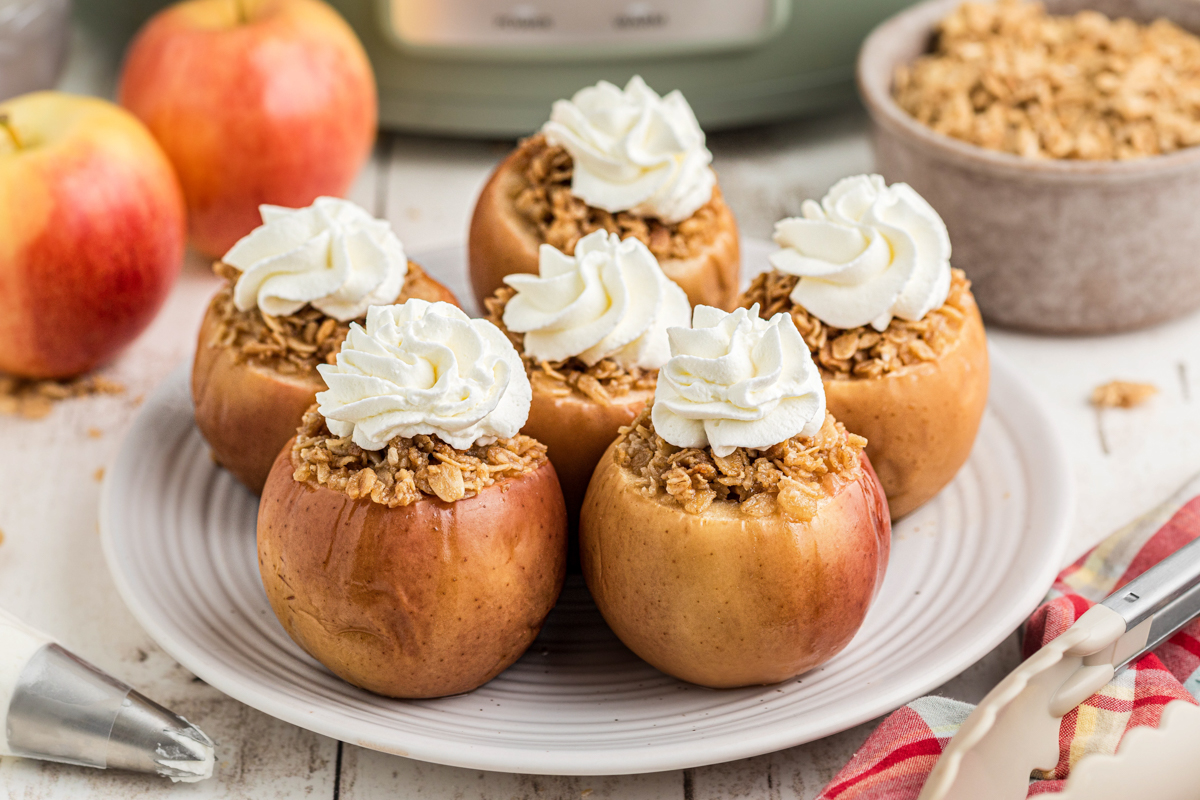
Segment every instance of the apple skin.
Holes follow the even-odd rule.
[[[778,515],[753,518],[741,514],[736,503],[717,501],[699,516],[642,493],[629,472],[615,462],[615,441],[601,460],[585,497],[579,532],[583,574],[593,599],[611,629],[629,649],[658,669],[677,678],[714,689],[778,683],[827,661],[843,649],[857,632],[883,580],[890,551],[890,517],[884,492],[864,452],[860,475],[820,501],[817,515],[808,522],[791,522]]]
[[[549,461],[529,472],[494,483],[476,495],[449,503],[428,495],[409,505],[391,508],[366,498],[355,500],[326,486],[311,486],[293,479],[292,440],[279,453],[264,488],[257,519],[258,566],[270,605],[290,638],[334,673],[354,685],[393,698],[429,698],[468,692],[495,677],[519,658],[532,643],[560,595],[566,572],[567,516],[554,468]]]
[[[21,146],[0,130],[0,304],[0,371],[32,378],[64,378],[83,373],[110,360],[150,324],[179,274],[186,239],[184,198],[170,164],[146,128],[128,112],[103,100],[55,92],[36,92],[0,103],[0,109]]]
[[[208,256],[218,257],[261,223],[258,206],[266,203],[298,208],[308,206],[320,195],[344,196],[373,146],[377,120],[377,99],[374,77],[364,49],[347,23],[329,6],[317,0],[187,0],[164,9],[146,23],[127,51],[118,93],[120,103],[146,123],[176,168],[186,197],[193,246]]]

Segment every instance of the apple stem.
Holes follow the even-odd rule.
[[[243,0],[234,0],[234,5],[236,10],[237,20],[239,24],[244,24],[248,22],[249,18]]]
[[[16,149],[22,149],[23,146],[14,128],[13,127],[7,114],[0,114],[0,127],[5,131]]]

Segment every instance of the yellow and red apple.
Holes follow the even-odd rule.
[[[128,112],[102,100],[54,92],[37,92],[0,103],[0,371],[34,378],[60,378],[82,373],[111,359],[150,323],[179,273],[186,238],[183,196],[170,164],[146,128]]]
[[[147,124],[174,164],[186,197],[193,246],[216,258],[261,222],[257,206],[264,203],[303,208],[320,195],[344,196],[372,147],[378,118],[374,78],[367,56],[351,28],[333,9],[318,0],[186,0],[157,13],[140,31],[127,53],[119,88],[119,102]]]

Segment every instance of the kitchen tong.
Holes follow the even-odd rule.
[[[1061,718],[1107,684],[1119,670],[1158,646],[1200,613],[1200,542],[1197,538],[1083,614],[1068,630],[1026,660],[985,697],[952,738],[928,778],[918,800],[1017,800],[1027,796],[1032,769],[1052,769],[1059,759],[1059,730]],[[1115,754],[1089,756],[1078,760],[1058,798],[1065,800],[1113,800],[1139,796],[1165,800],[1200,798],[1200,706],[1175,700],[1165,706],[1159,728],[1139,727],[1128,731]],[[1190,492],[1187,499],[1200,493],[1200,480],[1193,479],[1179,494]],[[1160,514],[1150,514],[1144,524],[1161,524]],[[1182,503],[1169,501],[1163,507],[1178,508]]]

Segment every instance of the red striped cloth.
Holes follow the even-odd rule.
[[[1029,797],[1060,792],[1072,766],[1088,754],[1114,752],[1129,729],[1159,724],[1164,705],[1176,699],[1194,703],[1200,698],[1200,622],[1199,618],[1129,668],[1118,673],[1107,686],[1062,718],[1059,737],[1059,762],[1052,770],[1032,774]],[[1149,518],[1166,521],[1160,525],[1141,520],[1117,532],[1060,573],[1048,597],[1026,623],[1023,645],[1026,658],[1067,629],[1091,606],[1200,535],[1200,495],[1179,506],[1150,513]],[[915,800],[938,756],[974,707],[943,697],[925,697],[914,701],[886,718],[850,761],[818,796],[818,800]]]

